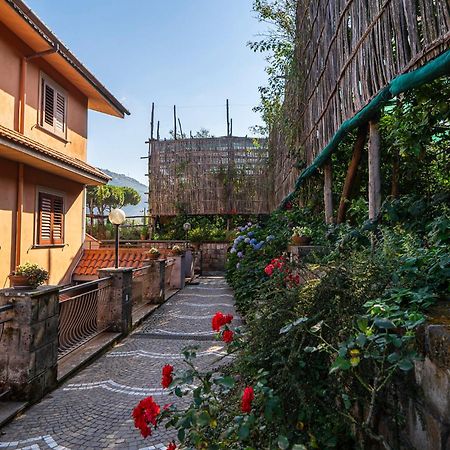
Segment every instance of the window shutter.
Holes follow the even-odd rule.
[[[55,92],[53,88],[44,82],[44,88],[43,115],[43,119],[45,123],[52,127],[54,126],[54,110]]]
[[[64,214],[64,210],[63,199],[60,197],[54,197],[53,200],[53,244],[63,244]]]
[[[65,108],[66,110],[66,100],[64,96],[58,92],[56,92],[55,123],[55,130],[60,133],[64,133],[65,131],[65,125],[66,121],[65,118],[66,114]]]
[[[57,196],[44,193],[39,193],[38,205],[39,209],[38,232],[38,245],[56,245],[64,243],[64,202],[62,197]]]
[[[45,78],[43,78],[42,81],[41,117],[40,121],[40,125],[52,132],[59,135],[64,135],[66,131],[67,119],[67,98],[65,94]]]

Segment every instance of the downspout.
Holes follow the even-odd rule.
[[[17,194],[16,217],[16,222],[15,245],[15,255],[13,269],[14,271],[19,264],[20,266],[21,258],[21,232],[22,226],[23,204],[23,177],[24,167],[23,163],[18,163],[17,188]]]

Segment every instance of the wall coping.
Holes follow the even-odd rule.
[[[49,286],[41,286],[35,289],[16,289],[12,288],[0,289],[0,295],[7,297],[35,297],[48,294],[59,291],[63,287],[58,285],[51,285]]]

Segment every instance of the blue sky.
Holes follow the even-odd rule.
[[[131,176],[145,183],[145,161],[139,157],[146,154],[145,141],[149,135],[150,103],[155,102],[156,116],[161,122],[161,135],[166,138],[172,126],[172,105],[176,104],[184,132],[195,131],[204,126],[217,136],[226,134],[225,98],[230,99],[234,135],[250,135],[249,127],[260,123],[260,117],[251,110],[259,101],[258,86],[265,83],[264,56],[253,53],[245,44],[264,31],[265,25],[259,23],[252,9],[252,0],[63,0],[27,0],[28,4],[55,33],[130,111],[131,115],[122,120],[91,111],[89,118],[88,160],[92,164]]]

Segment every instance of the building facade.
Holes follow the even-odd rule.
[[[0,0],[0,287],[8,287],[8,274],[18,265],[25,262],[37,263],[49,271],[51,284],[67,283],[81,253],[85,232],[85,186],[107,183],[108,176],[87,163],[87,126],[88,110],[94,110],[123,118],[128,111],[78,60],[21,0]]]

